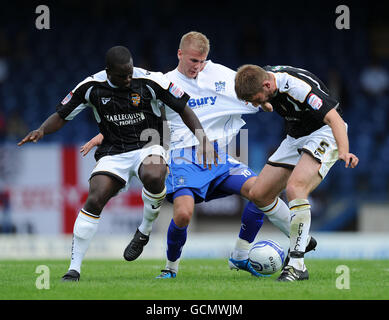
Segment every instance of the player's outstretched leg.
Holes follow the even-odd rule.
[[[256,271],[255,271],[250,262],[249,259],[240,260],[236,260],[231,257],[230,258],[228,261],[228,264],[231,270],[238,270],[236,271],[242,270],[246,271],[252,274],[253,276],[258,277],[270,277],[270,275],[265,275],[261,274]]]
[[[228,261],[228,264],[231,270],[242,270],[246,271],[250,273],[254,276],[259,277],[264,276],[256,271],[255,271],[248,259],[248,253],[251,243],[253,242],[263,223],[263,217],[264,215],[262,211],[258,209],[254,203],[250,202],[246,205],[242,214],[241,225],[239,236],[236,242],[235,247]]]

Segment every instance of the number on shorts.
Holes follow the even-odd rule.
[[[251,172],[247,169],[246,169],[242,171],[242,175],[244,175],[244,177],[248,178],[246,177],[251,176]]]
[[[321,154],[322,156],[325,152],[327,147],[329,147],[329,144],[325,141],[324,140],[320,142],[320,147],[317,148],[315,152],[315,153],[317,152]]]

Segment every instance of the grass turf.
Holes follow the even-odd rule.
[[[145,260],[141,259],[133,262],[105,260],[84,260],[80,283],[64,283],[60,281],[62,276],[67,270],[69,261],[59,260],[31,261],[0,261],[0,300],[263,300],[382,300],[389,300],[389,260],[315,260],[306,259],[306,264],[310,273],[310,280],[291,283],[282,283],[275,281],[280,271],[268,278],[255,278],[245,271],[230,271],[226,259],[185,259],[181,262],[179,275],[174,279],[155,279],[164,265],[163,260]],[[350,289],[337,289],[337,278],[346,274],[336,272],[338,265],[348,266],[350,276]],[[35,272],[38,265],[47,265],[49,272],[49,289],[38,289],[36,285],[41,274]],[[341,284],[346,282],[338,280]]]

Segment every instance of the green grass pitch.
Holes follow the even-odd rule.
[[[226,259],[183,259],[180,265],[180,271],[176,279],[155,279],[164,265],[164,260],[148,260],[142,259],[131,262],[120,260],[84,260],[80,283],[64,283],[59,280],[67,270],[69,262],[64,260],[10,261],[0,261],[0,300],[295,300],[389,300],[389,260],[336,260],[306,259],[306,264],[310,273],[310,280],[291,283],[280,283],[276,281],[280,271],[268,278],[254,278],[248,272],[229,270]],[[35,273],[40,265],[47,266],[46,288],[38,289],[43,273]],[[349,273],[349,289],[343,277],[347,277],[347,272],[336,270],[341,265],[347,266]]]

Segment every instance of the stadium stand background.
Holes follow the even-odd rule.
[[[193,29],[205,33],[211,41],[210,59],[235,69],[245,63],[264,65],[290,65],[307,69],[319,76],[339,98],[344,111],[344,118],[349,124],[350,149],[361,159],[356,170],[345,170],[342,163],[338,163],[313,195],[313,229],[318,231],[339,230],[356,230],[356,216],[362,202],[387,203],[389,188],[389,106],[388,83],[381,93],[367,93],[360,82],[361,74],[373,61],[378,62],[388,77],[389,63],[389,19],[378,3],[370,2],[360,5],[353,1],[348,3],[351,14],[351,30],[338,30],[335,26],[335,9],[339,2],[325,1],[262,2],[248,1],[231,2],[211,1],[204,4],[174,0],[158,1],[57,1],[49,3],[51,30],[36,30],[35,25],[35,6],[42,3],[17,1],[11,2],[0,14],[0,138],[3,144],[15,144],[29,131],[39,126],[42,121],[54,111],[56,106],[79,81],[104,67],[104,54],[109,47],[119,44],[128,46],[133,54],[135,65],[149,70],[166,72],[177,66],[176,52],[181,35]],[[269,153],[277,147],[284,134],[282,120],[275,114],[261,114],[245,116],[249,133],[249,164],[257,173],[261,169]],[[91,112],[85,111],[74,121],[67,124],[60,133],[46,136],[41,143],[82,144],[98,132]],[[343,203],[343,209],[332,216],[332,205]]]

